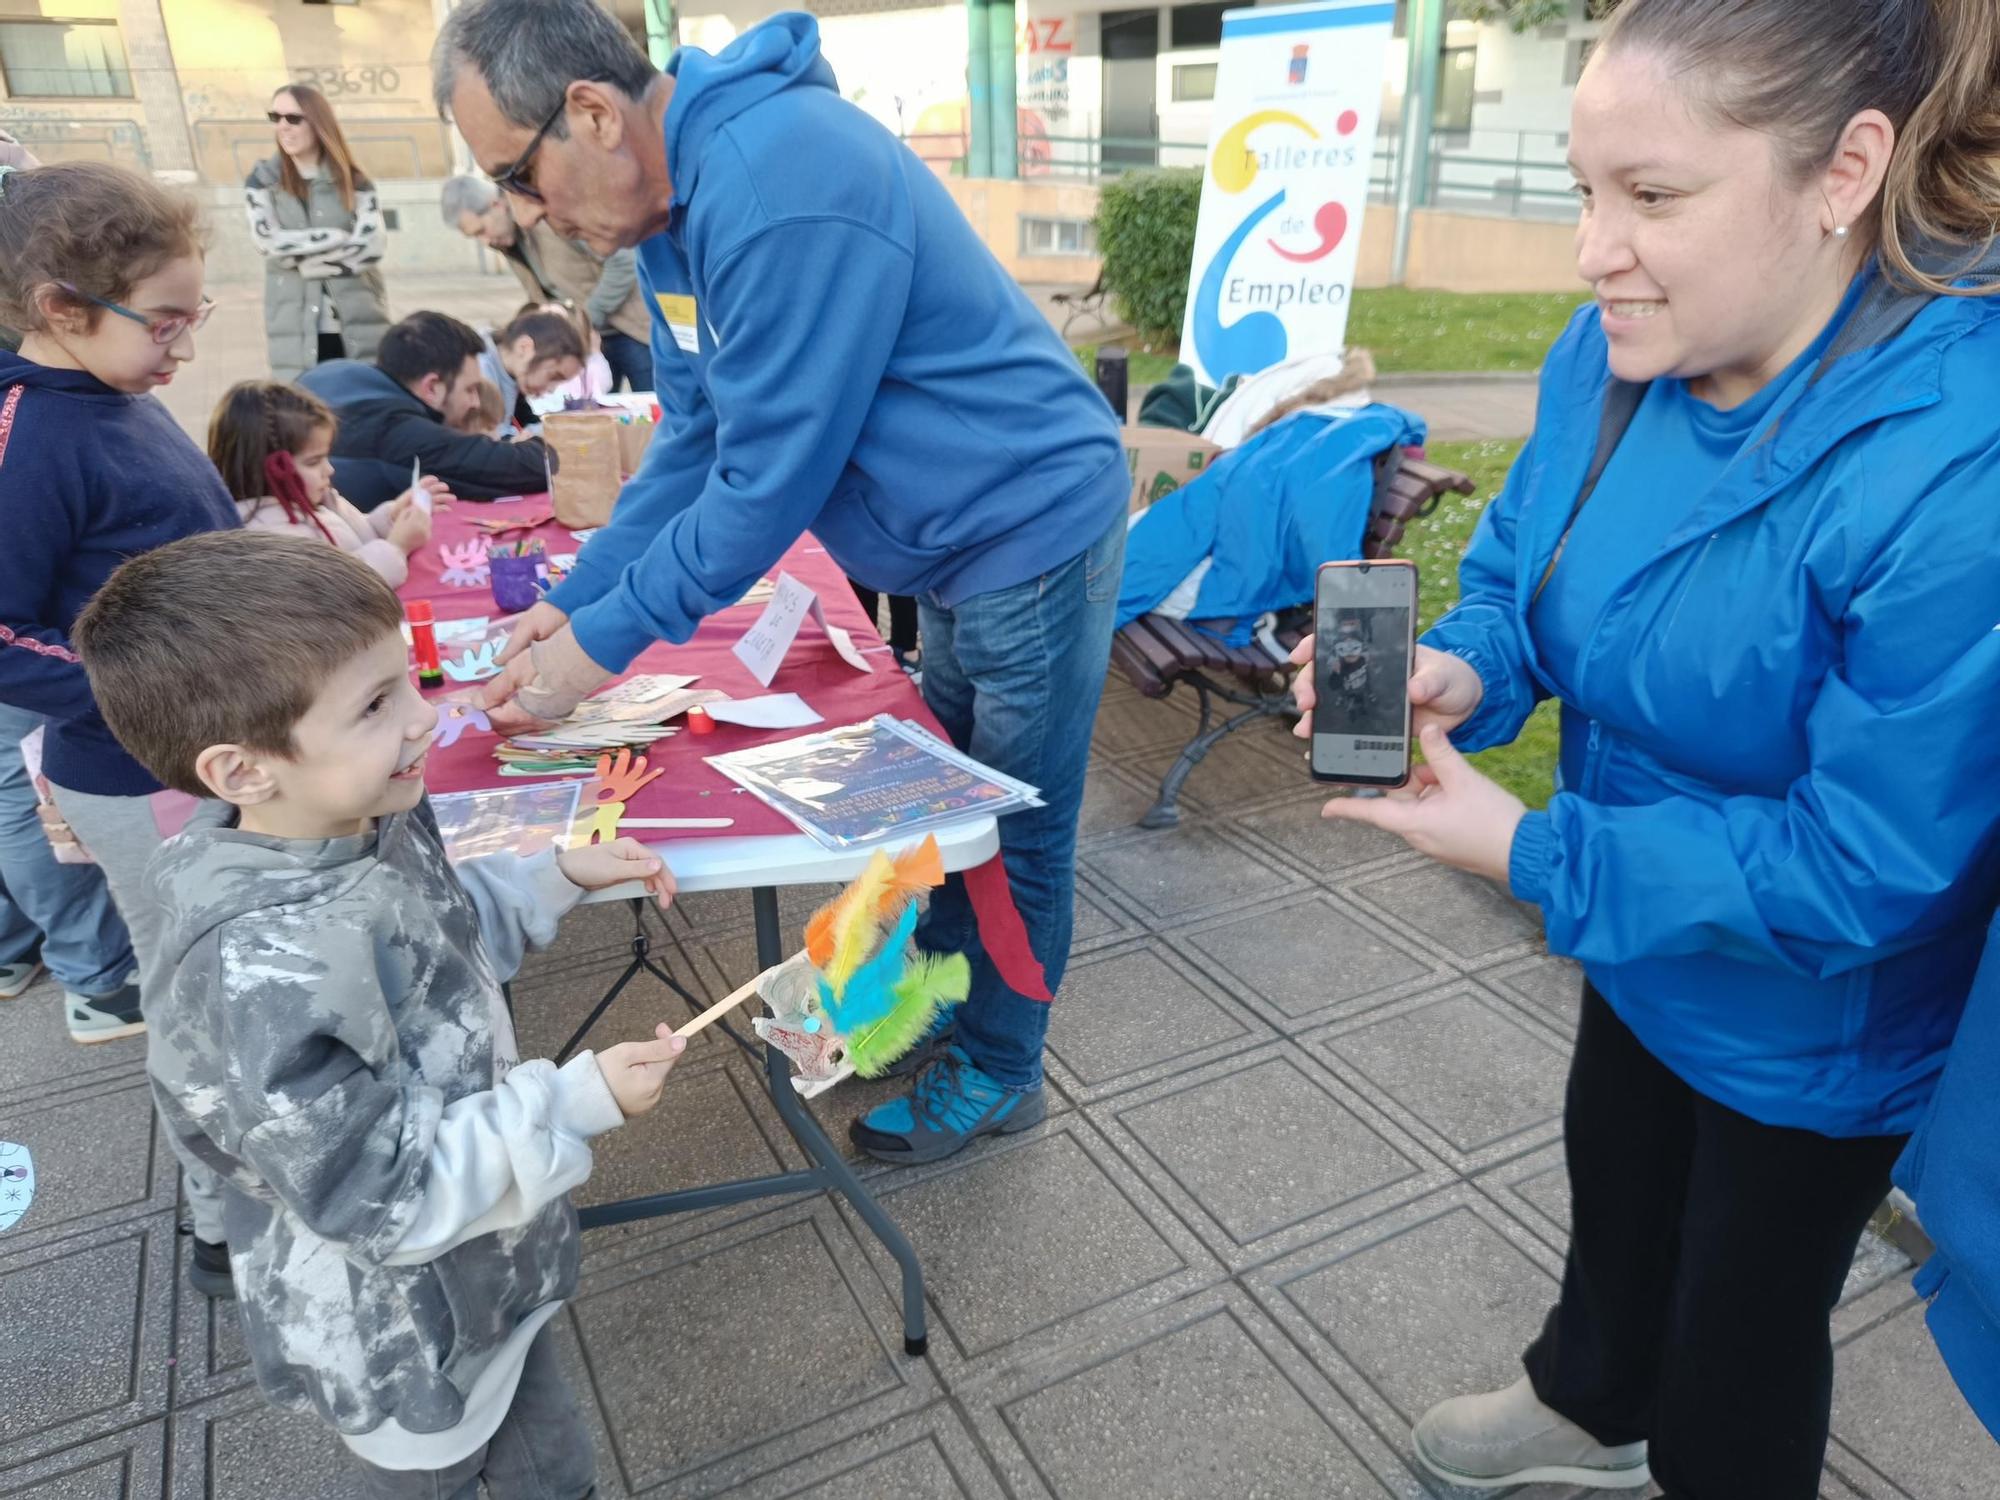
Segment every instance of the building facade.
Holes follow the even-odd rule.
[[[272,144],[265,112],[271,93],[289,80],[313,82],[329,96],[361,164],[380,183],[401,265],[413,269],[471,269],[473,253],[434,222],[435,184],[461,161],[455,139],[429,106],[427,53],[451,0],[0,0],[0,122],[48,159],[103,158],[207,187],[219,206]],[[1131,168],[1201,164],[1226,3],[1189,3],[1136,8],[1116,0],[1020,0],[989,12],[1012,29],[1016,171],[976,172],[968,79],[978,69],[967,40],[984,0],[809,0],[844,95],[907,140],[948,181],[1004,261],[1026,280],[1090,280],[1095,264],[1089,224],[1098,180]],[[1573,214],[1563,159],[1570,94],[1596,29],[1587,0],[1573,0],[1567,21],[1523,35],[1498,24],[1451,21],[1444,30],[1426,199],[1438,210],[1530,220],[1547,229]],[[783,5],[770,0],[684,0],[676,18],[679,42],[715,50]],[[1407,54],[1400,5],[1396,34],[1383,61],[1384,110],[1373,179],[1378,197],[1393,196]],[[607,0],[636,37],[646,37],[646,0]],[[217,244],[226,270],[235,247]]]

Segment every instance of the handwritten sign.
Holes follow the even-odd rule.
[[[873,673],[873,665],[857,650],[848,631],[830,623],[815,592],[782,571],[773,589],[772,597],[757,620],[731,650],[762,686],[769,687],[808,614],[822,628],[842,660],[858,671]]]

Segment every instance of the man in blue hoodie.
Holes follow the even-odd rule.
[[[811,16],[780,14],[714,56],[683,48],[662,75],[595,0],[475,0],[453,12],[433,53],[434,93],[526,226],[543,221],[602,255],[634,246],[652,311],[656,387],[668,417],[608,525],[516,636],[508,672],[488,692],[499,725],[561,714],[655,640],[686,641],[705,615],[736,602],[808,527],[849,575],[871,589],[920,598],[927,700],[955,742],[985,763],[1039,787],[1047,805],[1001,821],[1004,866],[1045,983],[1039,996],[1009,986],[979,947],[963,883],[955,879],[934,903],[918,938],[928,949],[973,951],[974,983],[951,1036],[933,1038],[912,1096],[880,1106],[854,1125],[856,1144],[881,1160],[914,1164],[950,1155],[980,1134],[1024,1129],[1043,1118],[1042,1042],[1071,941],[1074,845],[1090,736],[1107,664],[1130,484],[1115,419],[1044,319],[994,260],[924,163],[837,92]]]

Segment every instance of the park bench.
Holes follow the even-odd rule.
[[[1219,742],[1246,725],[1265,718],[1296,716],[1290,686],[1294,669],[1259,640],[1234,648],[1190,622],[1148,613],[1117,631],[1110,661],[1145,698],[1166,699],[1182,682],[1191,686],[1199,701],[1199,721],[1195,734],[1163,777],[1156,802],[1140,820],[1141,828],[1170,828],[1179,822],[1178,795],[1191,772]],[[1374,561],[1391,558],[1409,522],[1430,515],[1446,493],[1472,494],[1474,485],[1467,475],[1436,466],[1396,448],[1380,454],[1375,463],[1375,497],[1363,546],[1363,556]],[[1310,629],[1310,603],[1281,613],[1275,637],[1286,654]],[[1241,712],[1214,724],[1216,699],[1241,707]]]

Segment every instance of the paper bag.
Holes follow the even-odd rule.
[[[551,488],[552,515],[559,524],[576,529],[603,526],[610,518],[622,482],[620,428],[617,416],[607,412],[552,413],[543,419],[543,437],[550,446],[555,462]]]
[[[655,424],[648,415],[627,415],[622,418],[618,429],[621,467],[625,476],[634,475],[655,431]]]

